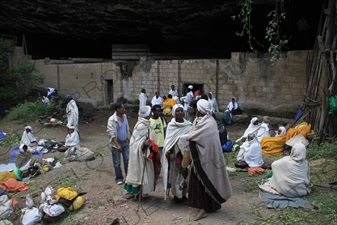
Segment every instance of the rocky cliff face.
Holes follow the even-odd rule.
[[[1,12],[0,17],[1,33],[9,35],[16,35],[21,36],[25,34],[31,51],[35,51],[42,54],[45,50],[56,51],[61,47],[70,49],[74,45],[91,46],[99,47],[101,43],[118,44],[148,44],[153,51],[164,52],[170,51],[203,52],[229,52],[233,50],[233,44],[238,43],[239,52],[247,39],[235,37],[235,32],[241,30],[241,26],[238,21],[233,21],[230,16],[238,14],[240,8],[238,0],[52,0],[12,0],[10,1],[0,1]],[[274,7],[274,2],[269,0],[255,1],[254,20],[257,24],[255,29],[258,36],[263,37],[266,21],[266,13]],[[302,2],[305,0],[299,0],[296,2]],[[47,45],[53,45],[53,48]],[[92,43],[93,39],[96,43]]]

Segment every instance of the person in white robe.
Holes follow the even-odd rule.
[[[156,92],[154,97],[152,98],[151,102],[152,106],[156,105],[160,105],[162,108],[163,104],[163,100],[162,97],[161,97],[159,92]]]
[[[24,144],[21,144],[19,148],[19,151],[16,156],[15,166],[19,168],[20,168],[21,171],[24,171],[29,169],[32,156],[32,154],[29,150],[28,152],[28,146]]]
[[[277,131],[276,136],[280,136],[281,135],[286,134],[286,128],[284,126],[280,126]]]
[[[263,122],[261,124],[260,128],[258,130],[256,135],[259,142],[260,142],[263,137],[268,137],[272,136],[270,134],[269,123],[270,125],[270,120],[269,116],[264,116],[263,118]]]
[[[247,140],[240,146],[240,150],[237,156],[237,161],[245,161],[249,167],[260,167],[264,164],[262,157],[262,150],[259,142],[255,134],[249,134]]]
[[[74,147],[75,147],[80,144],[80,139],[75,127],[73,126],[68,126],[68,129],[64,145],[58,148],[58,149],[60,152],[64,152],[68,149]],[[74,151],[75,151],[75,148],[71,150]]]
[[[211,109],[213,113],[218,112],[219,112],[218,103],[217,105],[217,100],[213,96],[212,92],[209,92],[208,95],[208,100],[211,107]]]
[[[309,187],[310,179],[309,163],[306,159],[306,149],[305,145],[299,142],[292,147],[290,155],[273,162],[271,166],[272,167],[273,175],[269,180],[271,187],[278,192],[283,195],[289,197],[299,197],[308,195],[311,191]]]
[[[194,98],[193,91],[192,92],[193,88],[193,87],[194,86],[190,85],[188,87],[186,96],[184,96],[180,98],[180,102],[183,102],[184,104],[184,109],[185,119],[188,119],[188,115],[187,112],[189,107],[191,107],[190,104]]]
[[[138,113],[139,116],[131,137],[129,147],[129,162],[128,173],[124,185],[124,189],[128,192],[125,198],[131,198],[132,196],[136,196],[140,193],[142,193],[142,197],[147,197],[149,193],[155,190],[156,180],[155,174],[154,161],[153,150],[149,146],[151,145],[151,141],[155,141],[155,133],[151,126],[150,122],[151,106],[143,106]],[[158,169],[155,171],[159,171]],[[158,154],[159,157],[159,151]]]
[[[77,105],[75,101],[72,96],[73,95],[67,95],[66,98],[68,102],[67,107],[66,105],[67,123],[67,127],[74,126],[77,132],[79,131],[78,129],[78,125],[79,113]]]
[[[171,94],[172,96],[173,97],[178,96],[178,91],[176,90],[174,85],[171,85],[171,89],[168,94]]]
[[[146,94],[146,90],[143,88],[142,87],[141,92],[139,95],[139,109],[143,107],[144,106],[146,106],[147,98],[148,98]]]
[[[28,149],[31,153],[34,153],[36,151],[38,143],[37,144],[37,140],[33,134],[32,127],[30,126],[26,126],[21,139],[20,144],[20,145],[25,144],[23,145],[27,145]]]
[[[190,132],[192,127],[192,123],[184,119],[184,114],[183,105],[179,104],[173,105],[172,112],[173,118],[168,124],[166,134],[163,151],[164,153],[162,157],[163,184],[164,190],[164,199],[166,200],[167,195],[170,190],[173,195],[175,199],[182,199],[186,198],[187,186],[184,186],[185,181],[186,177],[184,178],[183,173],[184,171],[186,176],[187,168],[183,169],[181,166],[182,159],[184,154],[184,152],[188,145],[187,137]]]
[[[259,122],[257,117],[253,117],[250,122],[249,126],[248,127],[245,131],[242,137],[241,137],[235,141],[237,143],[241,141],[242,140],[246,139],[248,135],[249,134],[253,133],[256,134],[259,129],[261,125]]]

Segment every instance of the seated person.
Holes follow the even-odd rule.
[[[38,144],[36,139],[34,135],[33,134],[31,126],[26,126],[21,139],[20,144],[21,145],[26,145],[28,147],[28,151],[31,151],[29,152],[34,153],[36,150]]]
[[[32,158],[32,154],[29,150],[28,152],[28,146],[24,144],[21,144],[19,148],[19,151],[16,157],[16,159],[15,163],[16,167],[20,168],[21,171],[27,170],[29,168],[31,159]]]
[[[242,114],[242,110],[240,109],[238,104],[235,98],[233,97],[231,101],[229,103],[227,107],[227,108],[224,113],[223,118],[225,121],[227,125],[232,124],[232,116],[235,115]]]
[[[242,137],[241,137],[235,141],[237,143],[241,141],[245,141],[245,140],[249,134],[254,133],[255,135],[259,129],[261,125],[259,122],[258,118],[257,117],[253,117],[250,122],[249,126],[248,127],[245,131]]]
[[[167,99],[165,99],[167,100],[163,102],[163,113],[165,116],[170,115],[172,115],[172,108],[176,103],[177,102],[173,99],[171,94],[169,94]]]
[[[279,136],[285,134],[286,134],[286,128],[284,126],[280,126],[277,131],[275,136]]]
[[[290,155],[282,158],[272,163],[271,168],[272,166],[273,175],[269,181],[271,187],[278,192],[283,195],[289,197],[298,197],[305,196],[310,193],[309,185],[310,181],[309,163],[306,159],[306,147],[301,143],[297,143],[292,147]]]
[[[240,150],[237,156],[237,161],[239,161],[235,163],[235,166],[240,168],[253,167],[260,167],[264,164],[262,157],[262,150],[259,142],[255,134],[251,133],[252,134],[249,134],[246,141],[240,146]]]
[[[68,129],[68,133],[66,137],[65,144],[57,149],[62,152],[63,152],[67,150],[68,148],[75,147],[75,146],[80,144],[80,141],[78,133],[76,130],[77,129],[73,126],[69,126]]]
[[[269,126],[270,120],[269,116],[264,116],[263,119],[263,121],[258,131],[257,132],[257,136],[259,143],[263,137],[270,137],[271,135],[270,136],[270,131]]]

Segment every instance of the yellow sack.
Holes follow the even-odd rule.
[[[10,178],[12,178],[16,179],[16,175],[12,172],[0,172],[0,184],[4,183],[6,181]]]
[[[74,211],[79,209],[80,208],[81,208],[84,203],[84,198],[82,196],[78,196],[74,201],[70,207],[68,208],[70,211]]]
[[[75,199],[78,195],[78,194],[72,187],[68,187],[64,188],[65,187],[62,187],[58,189],[57,194],[59,197],[67,200],[71,200]]]

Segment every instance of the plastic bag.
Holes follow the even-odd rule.
[[[12,201],[10,200],[9,199],[7,195],[4,195],[0,196],[0,220],[2,219],[6,219],[13,211]]]
[[[329,98],[330,109],[329,110],[329,114],[333,114],[333,113],[337,112],[337,96],[333,96]]]
[[[33,207],[29,209],[24,210],[20,218],[21,222],[22,225],[34,225],[40,221],[41,221],[42,215],[42,213],[35,207]]]
[[[16,180],[21,181],[22,179],[22,172],[20,168],[17,167],[13,169],[13,173],[15,174],[16,178]]]
[[[34,206],[34,202],[30,194],[29,193],[26,197],[26,202],[25,203],[26,205],[29,209],[33,207]]]

